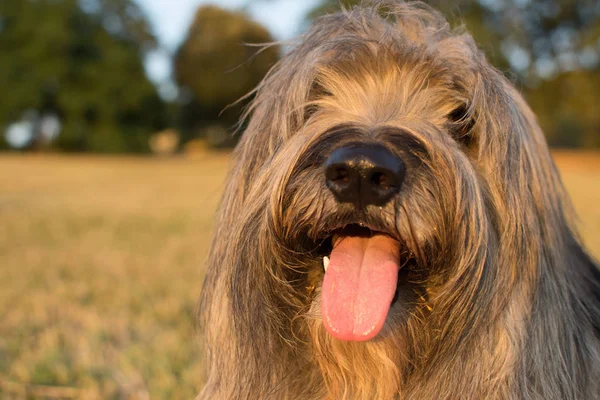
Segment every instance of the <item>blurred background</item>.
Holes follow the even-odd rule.
[[[234,126],[247,100],[234,102],[253,88],[289,47],[279,43],[259,52],[259,47],[244,44],[284,41],[301,34],[314,18],[358,1],[316,0],[109,0],[0,0],[0,399],[42,399],[162,399],[194,398],[201,382],[195,314],[214,214],[228,164],[230,150],[235,144]],[[433,0],[427,2],[442,10],[455,27],[464,23],[493,63],[520,89],[538,116],[580,218],[581,237],[596,257],[600,256],[600,5],[597,0]]]

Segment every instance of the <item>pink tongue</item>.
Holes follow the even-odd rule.
[[[384,235],[376,235],[370,238],[360,237],[343,237],[333,249],[322,287],[322,315],[325,327],[330,334],[338,339],[352,341],[363,341],[371,339],[377,335],[384,325],[396,289],[399,267],[398,242]]]

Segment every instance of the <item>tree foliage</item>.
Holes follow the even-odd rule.
[[[142,151],[146,149],[148,135],[163,126],[166,118],[164,105],[158,96],[155,88],[145,75],[142,56],[157,44],[143,14],[133,0],[1,0],[0,5],[0,82],[4,95],[0,97],[0,129],[19,119],[24,111],[33,109],[40,113],[51,112],[60,116],[62,131],[55,145],[61,149],[83,151]]]
[[[562,146],[600,146],[600,115],[598,111],[600,102],[600,3],[594,0],[428,0],[427,3],[442,11],[449,19],[453,26],[465,25],[494,65],[504,72],[519,86],[537,114],[551,144]],[[340,4],[348,8],[361,2],[359,0],[325,0],[308,15],[311,20],[322,14],[338,10]]]
[[[273,39],[267,29],[247,17],[244,13],[225,10],[215,6],[206,6],[199,8],[184,40],[174,58],[174,76],[184,94],[182,116],[183,127],[187,134],[187,139],[197,136],[210,127],[216,125],[228,128],[237,123],[243,104],[231,105],[248,93],[256,86],[279,57],[279,47],[275,45],[264,48],[252,44],[272,43]],[[233,139],[228,139],[227,130],[220,129],[225,134],[214,139],[217,145],[230,145]]]

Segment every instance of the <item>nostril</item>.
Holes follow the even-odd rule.
[[[338,184],[345,184],[349,183],[350,177],[350,172],[347,168],[343,167],[338,167],[333,170],[333,174],[331,175],[330,180]]]
[[[390,189],[393,185],[392,181],[388,175],[384,172],[374,172],[371,176],[370,180],[373,185],[374,186],[382,190],[386,190]]]

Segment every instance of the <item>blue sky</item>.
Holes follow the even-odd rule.
[[[320,1],[318,0],[195,0],[136,0],[149,18],[162,49],[151,54],[146,61],[146,68],[149,76],[160,88],[162,94],[167,97],[171,97],[175,94],[172,82],[170,81],[171,71],[171,64],[170,57],[184,37],[195,12],[200,5],[207,4],[215,4],[225,8],[236,9],[245,8],[253,19],[265,25],[278,40],[287,39],[296,35],[300,32],[306,13]]]

